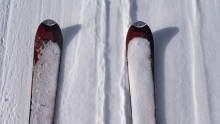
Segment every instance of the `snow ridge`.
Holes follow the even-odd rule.
[[[120,85],[119,84],[121,95],[120,93],[121,101],[121,106],[120,115],[122,119],[121,118],[121,123],[123,124],[127,124],[131,123],[131,113],[130,98],[129,91],[128,80],[128,76],[126,53],[126,49],[125,44],[127,32],[130,26],[131,22],[131,17],[129,13],[127,12],[129,12],[131,8],[130,7],[130,0],[120,0],[120,5],[121,13],[118,14],[121,15],[122,15],[122,22],[121,20],[122,25],[121,25],[123,30],[122,35],[121,42],[125,45],[122,45],[122,50],[124,51],[121,57],[126,59],[124,59],[124,63],[121,66],[120,73],[121,71],[121,75],[119,79]]]
[[[0,112],[0,123],[4,124],[5,123],[12,123],[21,122],[23,117],[18,114],[16,114],[16,111],[19,111],[19,107],[17,102],[19,98],[19,95],[14,92],[14,88],[17,87],[17,88],[21,86],[21,84],[13,84],[16,83],[12,81],[11,78],[16,77],[14,71],[17,71],[15,70],[13,62],[15,62],[16,61],[10,53],[11,48],[11,43],[13,44],[12,48],[15,48],[15,41],[7,42],[11,40],[11,35],[12,31],[11,29],[12,25],[16,22],[12,20],[13,12],[17,7],[18,6],[14,5],[14,0],[4,0],[2,1],[1,2],[1,10],[0,15],[1,13],[0,26],[0,76],[0,107],[1,105]]]
[[[105,31],[106,29],[106,23],[105,25],[106,19],[105,21],[106,13],[106,6],[105,1],[98,1],[100,0],[96,1],[98,7],[97,7],[95,15],[96,17],[95,21],[96,25],[95,32],[96,37],[95,42],[94,53],[97,53],[96,57],[97,63],[96,68],[97,66],[97,74],[99,81],[98,79],[97,86],[97,91],[96,96],[97,94],[97,99],[98,103],[97,104],[97,108],[96,123],[105,123],[105,118],[107,115],[105,108],[105,70],[105,61],[104,57],[106,37]]]

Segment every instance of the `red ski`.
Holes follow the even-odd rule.
[[[51,20],[46,20],[40,24],[36,33],[34,47],[33,67],[32,80],[31,97],[30,112],[29,123],[32,124],[41,124],[52,123],[54,122],[54,118],[57,88],[58,82],[60,63],[61,56],[62,50],[62,45],[63,43],[61,31],[59,26],[55,21]]]
[[[146,23],[140,21],[135,23],[129,28],[127,35],[126,42],[126,52],[127,64],[129,87],[131,103],[132,123],[136,124],[137,123],[149,123],[151,124],[156,123],[155,100],[155,93],[154,72],[154,43],[152,34],[150,29]]]

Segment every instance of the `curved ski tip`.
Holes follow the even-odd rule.
[[[148,25],[144,22],[140,21],[136,22],[133,24],[133,26],[141,28],[139,27],[145,27],[143,26]]]
[[[50,19],[48,19],[42,22],[43,23],[48,26],[52,26],[56,24],[56,22]]]

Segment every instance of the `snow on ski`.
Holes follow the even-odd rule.
[[[129,82],[131,102],[132,120],[133,124],[154,124],[156,123],[156,119],[155,104],[155,94],[154,73],[154,48],[153,37],[150,29],[146,23],[140,21],[135,23],[129,28],[127,35],[126,42],[126,52]]]
[[[50,124],[54,122],[55,105],[56,99],[57,86],[59,74],[59,69],[62,47],[62,41],[63,43],[61,31],[58,25],[55,21],[51,20],[44,20],[46,21],[42,22],[38,28],[35,38],[34,49],[34,58],[32,78],[31,100],[30,111],[29,123],[32,124]]]

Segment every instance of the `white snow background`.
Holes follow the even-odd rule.
[[[143,21],[147,23],[151,29],[153,34],[155,45],[155,73],[156,95],[156,118],[157,124],[216,124],[220,123],[220,27],[220,0],[111,0],[37,0],[33,1],[29,0],[0,0],[0,124],[28,124],[30,104],[30,96],[32,73],[34,40],[37,29],[40,23],[47,19],[52,19],[56,21],[61,28],[64,40],[62,58],[56,113],[56,124],[130,124],[130,101],[129,97],[125,51],[125,44],[126,36],[129,26],[137,21]]]

